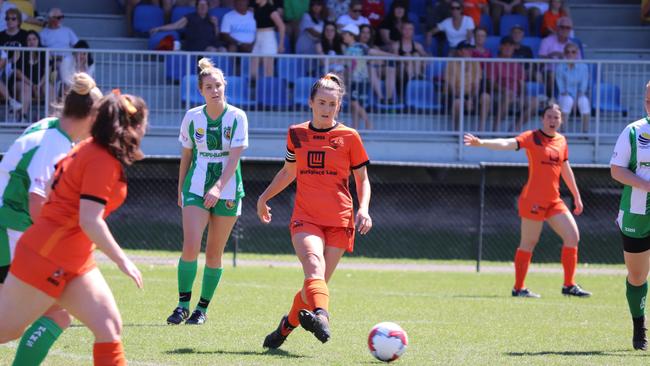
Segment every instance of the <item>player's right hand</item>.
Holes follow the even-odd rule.
[[[117,263],[120,270],[134,281],[138,288],[143,288],[143,283],[142,274],[134,263],[130,259],[126,258],[120,263]]]
[[[465,133],[463,138],[465,146],[480,146],[481,144],[481,140],[477,137],[469,133]]]
[[[271,209],[266,203],[265,201],[259,200],[258,199],[257,206],[257,213],[259,218],[262,222],[266,224],[270,223],[272,218],[272,214],[270,213]]]

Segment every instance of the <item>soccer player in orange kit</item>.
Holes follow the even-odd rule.
[[[95,337],[93,351],[94,365],[127,365],[120,337],[122,324],[120,314],[111,291],[95,263],[93,251],[97,246],[128,276],[132,278],[138,287],[142,287],[142,275],[116,242],[104,219],[122,204],[126,197],[127,186],[123,165],[129,165],[143,157],[140,145],[147,123],[147,109],[144,100],[135,96],[110,94],[99,100],[96,105],[97,116],[89,138],[74,147],[67,156],[60,161],[52,181],[50,196],[33,225],[23,234],[16,247],[15,257],[0,296],[0,307],[7,315],[0,324],[0,343],[5,343],[20,336],[26,327],[56,303],[89,327]]]
[[[511,296],[536,298],[541,297],[524,286],[525,279],[535,246],[538,242],[544,222],[548,222],[551,227],[563,240],[561,260],[564,271],[564,284],[560,293],[568,296],[589,297],[591,293],[582,289],[575,281],[579,233],[574,217],[561,199],[559,189],[561,176],[573,195],[575,207],[573,213],[579,215],[583,212],[583,206],[574,175],[568,160],[568,148],[565,137],[557,132],[562,123],[560,107],[556,104],[551,104],[544,109],[541,129],[534,131],[527,131],[514,138],[480,139],[470,134],[465,134],[464,141],[466,146],[484,147],[495,150],[513,150],[526,149],[529,166],[529,176],[519,198],[519,215],[521,219],[521,241],[515,255],[515,283]]]
[[[327,284],[344,252],[353,250],[355,225],[362,236],[373,227],[368,211],[371,192],[366,166],[369,160],[357,130],[345,126],[335,120],[341,106],[344,89],[343,81],[336,74],[327,74],[315,82],[311,89],[309,104],[312,109],[312,120],[291,126],[288,132],[285,164],[259,198],[257,204],[257,213],[263,223],[271,222],[271,214],[267,202],[295,180],[297,184],[295,203],[290,225],[293,246],[302,266],[305,278],[302,289],[296,293],[289,313],[283,317],[277,329],[265,337],[263,347],[274,349],[280,347],[292,330],[299,325],[313,333],[317,339],[324,343],[330,339],[328,304],[330,295]],[[354,175],[359,203],[355,219],[352,199],[349,189],[350,171]]]

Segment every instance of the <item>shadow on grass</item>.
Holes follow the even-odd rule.
[[[287,358],[303,358],[308,357],[303,355],[293,354],[284,350],[276,349],[272,349],[256,351],[228,351],[224,350],[204,351],[199,351],[192,348],[179,348],[172,350],[166,351],[163,353],[173,355],[192,354],[227,355],[255,356],[268,355],[280,356]]]
[[[600,350],[592,351],[551,351],[529,352],[508,352],[504,355],[515,357],[534,356],[546,356],[550,355],[563,356],[612,356],[619,357],[625,355],[626,357],[630,356],[645,357],[650,357],[650,354],[644,353],[632,353],[632,349],[619,349],[621,350],[604,351]]]

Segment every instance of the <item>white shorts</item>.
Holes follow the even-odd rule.
[[[9,247],[7,248],[0,248],[3,253],[7,253],[7,249],[8,251],[9,258],[7,258],[2,255],[5,258],[0,258],[1,261],[4,262],[8,260],[10,264],[14,256],[16,245],[21,236],[22,236],[23,232],[17,231],[2,227],[0,229],[6,232],[6,240],[0,240],[1,245],[6,245]],[[0,235],[4,235],[4,233],[0,233]]]
[[[278,43],[275,31],[271,30],[258,30],[256,33],[256,38],[254,46],[252,52],[254,54],[267,54],[274,55],[278,53]]]
[[[570,114],[574,104],[574,98],[570,95],[560,95],[558,99],[558,103],[563,114]],[[587,115],[591,113],[591,109],[590,105],[589,100],[584,94],[578,98],[578,110],[581,115]]]

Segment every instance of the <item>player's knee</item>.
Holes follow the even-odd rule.
[[[627,280],[631,285],[636,286],[640,286],[647,282],[648,271],[644,270],[628,269],[628,273]]]
[[[323,278],[324,276],[323,271],[324,273],[324,261],[323,256],[315,253],[307,253],[305,260],[305,274],[307,278]]]
[[[57,324],[60,328],[64,330],[70,326],[72,318],[66,310],[62,309],[58,309],[53,311],[49,311],[45,313],[45,316],[49,318]]]

